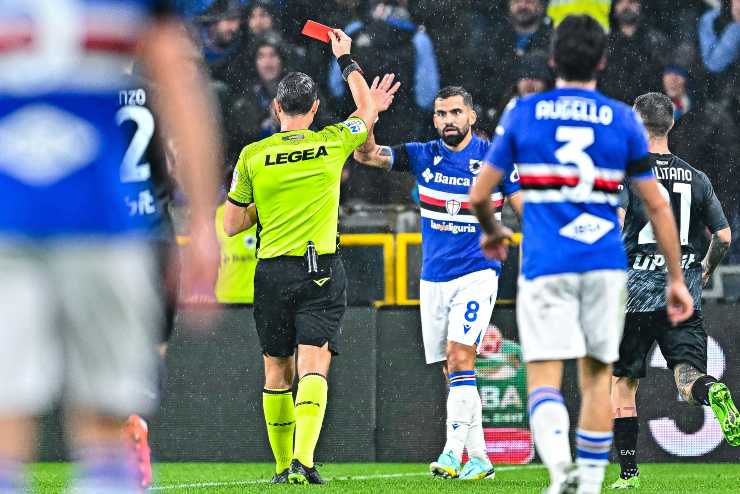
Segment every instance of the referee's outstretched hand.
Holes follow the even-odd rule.
[[[350,54],[352,39],[345,33],[339,29],[334,29],[333,31],[329,31],[328,35],[330,39],[333,53],[336,58],[338,58],[343,55],[347,55]]]
[[[370,91],[374,101],[376,108],[379,113],[388,109],[392,103],[395,95],[401,85],[400,81],[393,84],[395,78],[395,74],[385,74],[381,80],[378,76],[375,77],[370,87]]]

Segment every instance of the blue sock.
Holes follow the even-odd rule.
[[[0,459],[0,494],[14,494],[24,492],[26,492],[23,475],[24,473],[24,467],[22,463],[17,461]]]
[[[79,465],[79,475],[75,487],[83,494],[117,492],[138,492],[138,476],[134,461],[131,454],[125,446],[116,444],[91,447],[78,451]]]
[[[476,405],[476,400],[480,401],[476,385],[476,376],[473,370],[451,372],[448,377],[450,387],[447,402],[447,426],[445,452],[449,452],[460,461],[472,422]]]
[[[613,434],[611,431],[603,432],[587,431],[579,428],[576,433],[577,462],[580,487],[579,491],[585,494],[600,493],[605,471],[609,461],[609,454],[613,439]]]
[[[569,433],[570,421],[564,401],[559,389],[551,387],[540,387],[532,390],[528,397],[529,421],[536,448],[543,463],[549,470],[551,485],[559,485],[565,480],[567,467],[571,464],[572,460],[569,439]]]

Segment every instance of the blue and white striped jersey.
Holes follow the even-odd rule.
[[[122,159],[129,143],[125,142],[116,120],[125,68],[131,64],[134,50],[155,17],[169,13],[164,0],[0,0],[0,235],[39,238],[62,236],[122,234],[129,231],[131,226],[121,187]]]
[[[483,160],[490,146],[489,142],[474,135],[471,141],[463,150],[456,152],[449,149],[440,139],[424,143],[409,143],[394,147],[393,170],[410,172],[416,177],[418,184],[421,215],[422,247],[423,264],[421,278],[426,281],[441,282],[451,280],[470,273],[486,269],[493,269],[500,273],[501,262],[486,259],[480,249],[480,226],[469,202],[469,190],[480,171]],[[515,168],[512,164],[500,186],[491,197],[492,205],[499,218],[505,197],[519,191],[518,176]]]
[[[635,112],[626,105],[610,99],[595,91],[569,88],[562,88],[520,99],[508,109],[496,131],[496,137],[485,159],[486,163],[504,171],[516,164],[519,169],[524,202],[522,274],[528,279],[551,274],[584,272],[603,269],[626,269],[626,259],[615,212],[619,203],[618,188],[626,174],[634,180],[654,177],[649,165],[646,132]]]

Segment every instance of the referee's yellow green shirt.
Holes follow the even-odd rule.
[[[555,28],[569,15],[576,15],[585,14],[589,15],[599,22],[606,31],[609,32],[609,15],[611,8],[612,0],[551,0],[548,5],[547,14],[552,20]]]
[[[348,156],[367,139],[367,125],[359,117],[350,117],[346,121],[328,126],[317,132],[306,130],[281,132],[244,147],[235,168],[228,200],[241,207],[255,202],[259,224],[258,232],[259,240],[258,259],[267,259],[282,256],[301,256],[305,254],[308,242],[313,241],[319,254],[332,254],[336,249],[341,172]]]

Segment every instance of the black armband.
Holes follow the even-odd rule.
[[[645,156],[636,160],[629,162],[626,168],[626,174],[630,177],[643,174],[651,170],[652,165],[647,154]]]
[[[361,73],[363,73],[361,68],[355,60],[351,58],[351,55],[345,54],[336,59],[338,63],[342,74],[342,78],[347,81],[350,74],[354,71],[358,71]]]

